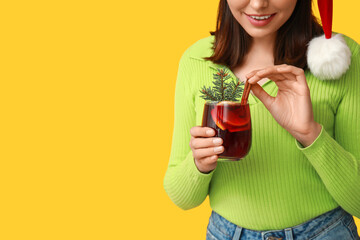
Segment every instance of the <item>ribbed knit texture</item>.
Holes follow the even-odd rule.
[[[338,80],[330,81],[322,81],[315,78],[309,71],[305,72],[311,95],[315,120],[322,125],[322,132],[311,145],[305,148],[275,121],[259,99],[252,95],[249,96],[252,126],[252,144],[250,152],[243,160],[235,162],[219,162],[215,170],[208,174],[200,173],[196,167],[189,144],[191,127],[201,124],[205,100],[199,97],[201,86],[212,86],[213,76],[217,68],[225,67],[202,59],[212,55],[211,45],[215,37],[211,36],[200,40],[186,50],[180,60],[175,93],[175,118],[172,145],[169,164],[164,180],[164,187],[171,200],[182,209],[191,209],[201,204],[209,194],[211,208],[233,223],[246,228],[256,230],[281,229],[297,225],[340,206],[354,216],[360,217],[360,60],[359,45],[348,37],[344,36],[352,52],[352,62],[349,71]],[[277,93],[277,85],[270,80],[263,85],[264,90],[274,97]],[[232,77],[236,78],[232,72]]]

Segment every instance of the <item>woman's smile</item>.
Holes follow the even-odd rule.
[[[245,14],[252,25],[256,26],[257,27],[261,27],[266,25],[271,22],[271,21],[274,17],[276,14],[277,13],[264,15],[250,14],[246,14],[245,12]]]
[[[289,19],[293,12],[297,3],[297,0],[227,0],[228,6],[233,15],[233,16],[242,27],[251,37],[259,39],[269,37],[274,38],[279,28]]]

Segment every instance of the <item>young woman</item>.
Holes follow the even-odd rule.
[[[354,40],[340,34],[325,33],[329,39],[317,46],[316,42],[324,32],[312,14],[311,0],[220,0],[216,31],[209,37],[200,40],[186,50],[180,60],[175,96],[175,119],[171,155],[164,181],[164,187],[171,200],[182,209],[191,209],[201,204],[208,194],[212,211],[207,230],[207,239],[360,239],[352,216],[360,216],[360,47]],[[201,127],[204,102],[200,97],[201,86],[211,86],[213,74],[220,68],[227,69],[234,80],[249,81],[253,93],[249,98],[252,126],[252,145],[249,154],[241,161],[217,162],[218,154],[224,151],[221,138],[216,138],[214,129]],[[335,41],[335,46],[327,46],[328,41]]]

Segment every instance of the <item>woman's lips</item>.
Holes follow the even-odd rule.
[[[271,22],[271,21],[276,14],[275,12],[275,14],[261,15],[251,15],[245,14],[248,19],[252,25],[256,26],[257,27],[261,27],[266,25]],[[258,19],[255,19],[256,18]]]

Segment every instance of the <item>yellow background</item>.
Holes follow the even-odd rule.
[[[207,36],[215,27],[218,1],[195,0],[171,1],[91,1],[14,1],[2,1],[0,9],[1,31],[1,123],[0,168],[1,203],[0,216],[0,239],[88,239],[205,239],[205,231],[210,213],[208,198],[200,207],[187,211],[177,208],[167,197],[162,184],[169,157],[173,123],[173,104],[175,83],[179,59],[184,50],[199,39]],[[348,35],[360,42],[358,10],[360,2],[356,0],[346,1],[335,1],[334,30]]]

